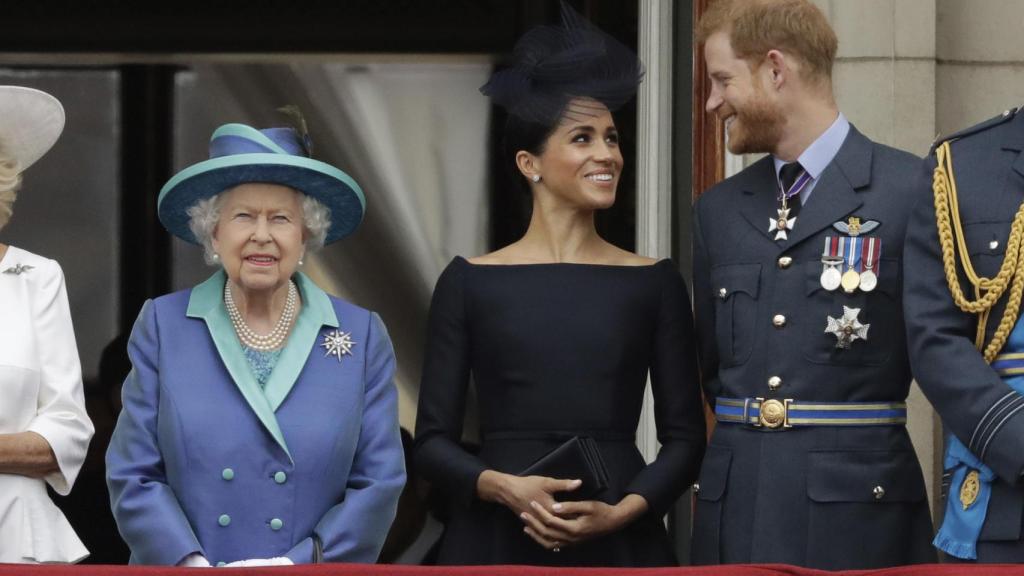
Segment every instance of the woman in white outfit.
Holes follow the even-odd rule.
[[[56,262],[0,242],[0,563],[78,562],[89,554],[66,519],[46,494],[47,483],[60,495],[68,495],[83,463],[94,428],[84,409],[83,382],[62,270]],[[37,90],[14,86],[0,86],[0,232],[10,219],[22,172],[41,157],[54,143],[64,127],[64,109],[54,97]]]

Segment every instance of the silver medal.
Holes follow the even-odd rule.
[[[877,286],[877,277],[872,270],[868,269],[863,272],[860,276],[860,283],[859,288],[865,292],[872,292]]]
[[[833,291],[839,288],[841,284],[842,275],[836,267],[828,266],[822,273],[820,279],[822,287],[829,291]]]
[[[828,291],[833,291],[840,288],[842,276],[839,267],[843,262],[843,258],[827,257],[822,257],[823,269],[820,278],[821,286]]]

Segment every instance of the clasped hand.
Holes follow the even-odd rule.
[[[557,550],[568,544],[578,543],[611,533],[623,527],[645,512],[647,508],[646,499],[635,494],[629,494],[615,505],[593,500],[574,502],[557,502],[554,495],[559,492],[570,492],[579,488],[581,481],[560,479],[537,476],[519,477],[487,470],[477,483],[482,498],[501,503],[516,513],[525,524],[524,531],[540,545],[548,549]]]

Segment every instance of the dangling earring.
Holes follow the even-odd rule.
[[[537,183],[541,180],[541,176],[538,174],[534,174],[531,176],[531,180],[535,183]]]
[[[300,267],[304,265],[304,261],[301,257],[298,261],[298,266],[300,266]]]

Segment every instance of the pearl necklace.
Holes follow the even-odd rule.
[[[269,351],[281,348],[286,340],[295,317],[297,297],[298,292],[294,283],[289,281],[288,293],[283,311],[273,330],[268,335],[260,335],[253,331],[246,323],[235,303],[228,283],[225,283],[224,300],[227,311],[237,335],[244,346],[260,351]]]

